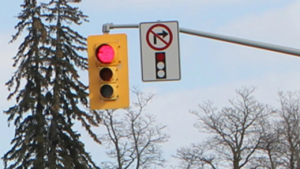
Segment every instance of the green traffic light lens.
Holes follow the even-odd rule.
[[[107,98],[111,98],[113,94],[113,90],[112,86],[108,85],[103,85],[100,89],[100,93],[102,97]]]

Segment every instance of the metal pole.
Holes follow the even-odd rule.
[[[139,25],[137,24],[120,24],[106,23],[108,24],[104,24],[102,28],[103,33],[109,33],[110,29],[121,28],[139,28]]]
[[[234,43],[241,45],[249,46],[272,51],[288,54],[298,56],[299,58],[300,54],[300,50],[295,48],[288,47],[282,46],[266,43],[255,41],[239,38],[232,37],[228,36],[210,33],[199,31],[192,30],[184,28],[180,28],[180,32],[183,33],[199,36],[212,39],[223,41],[227,42]]]
[[[250,40],[239,38],[223,35],[205,32],[188,29],[184,28],[180,28],[180,32],[186,34],[198,36],[206,38],[228,42],[246,46],[258,48],[272,51],[291,55],[300,56],[300,49],[276,45],[267,43]],[[103,25],[103,33],[109,33],[110,29],[121,28],[139,28],[139,24],[122,24],[116,25],[112,23],[108,23]]]

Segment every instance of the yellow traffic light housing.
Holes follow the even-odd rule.
[[[127,42],[127,38],[126,34],[106,34],[102,35],[92,35],[87,38],[88,61],[89,81],[89,87],[90,109],[94,110],[105,109],[109,109],[124,108],[129,107],[129,90],[128,67],[128,59]]]

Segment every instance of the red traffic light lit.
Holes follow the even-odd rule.
[[[96,56],[99,62],[100,61],[102,63],[111,63],[113,61],[115,54],[114,49],[109,45],[106,44],[99,46],[96,51]]]

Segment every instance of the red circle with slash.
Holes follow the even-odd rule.
[[[151,48],[155,50],[164,50],[166,49],[171,45],[173,38],[172,32],[171,32],[170,28],[163,24],[156,24],[152,26],[151,26],[147,32],[146,35],[146,39],[147,43],[149,46]],[[153,29],[158,27],[161,27],[165,29],[166,29],[166,30],[168,34],[166,35],[169,35],[169,40],[167,41],[162,38],[159,34],[154,32]],[[152,44],[150,40],[150,34],[153,34],[154,38],[156,38],[160,40],[161,42],[165,44],[165,45],[161,47],[157,47]]]

